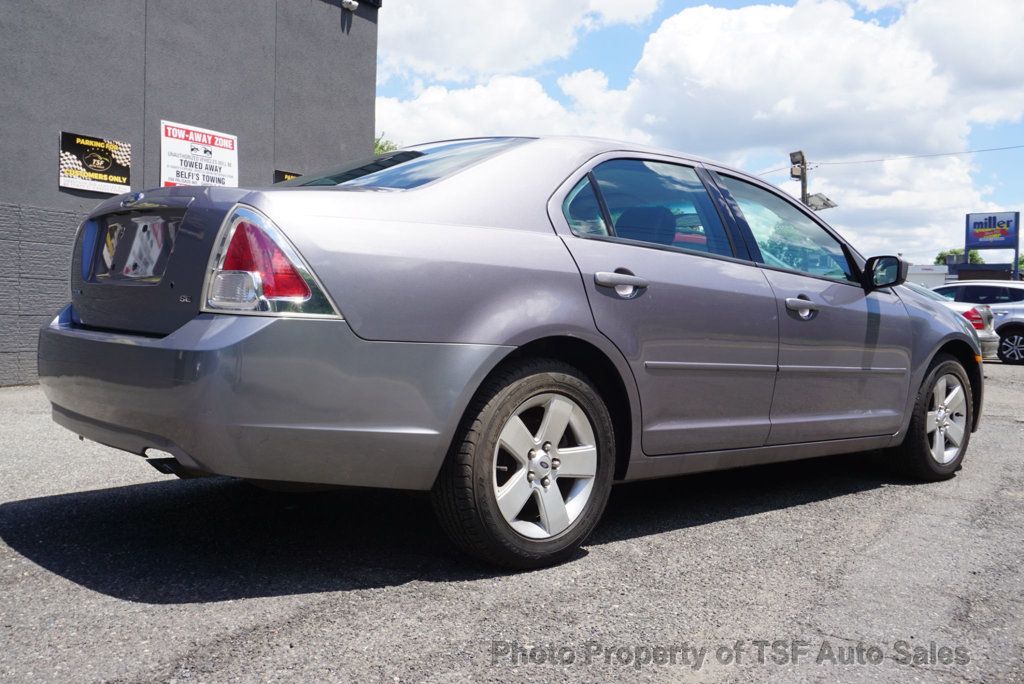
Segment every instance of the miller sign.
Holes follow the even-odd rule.
[[[1016,248],[1018,244],[1019,218],[1019,212],[969,213],[966,218],[966,236],[965,245],[966,249],[989,248]]]

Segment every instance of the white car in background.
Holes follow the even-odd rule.
[[[986,304],[991,306],[995,319],[994,328],[1000,340],[998,347],[998,358],[1005,363],[1014,364],[1024,364],[1024,281],[979,280],[977,281],[961,281],[936,287],[934,291],[951,300],[970,305]]]
[[[944,296],[938,292],[912,282],[905,282],[903,285],[922,295],[941,302],[950,308],[964,316],[971,324],[978,336],[983,356],[987,358],[996,358],[999,344],[999,337],[994,328],[994,314],[990,306],[983,304],[974,304],[955,301]]]

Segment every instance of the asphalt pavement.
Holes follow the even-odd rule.
[[[0,389],[0,677],[2,681],[534,681],[1024,681],[1024,368],[987,364],[987,394],[982,429],[974,434],[963,470],[951,482],[914,484],[889,472],[876,454],[861,454],[618,486],[598,531],[574,560],[558,567],[520,574],[499,574],[454,554],[434,521],[424,495],[355,489],[303,495],[276,494],[223,478],[181,481],[158,473],[136,457],[84,441],[52,423],[39,388]]]

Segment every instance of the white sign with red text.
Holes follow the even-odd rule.
[[[161,121],[161,187],[192,185],[238,187],[238,165],[237,136],[184,124]]]

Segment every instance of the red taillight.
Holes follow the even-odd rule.
[[[982,330],[986,327],[982,316],[974,307],[962,313],[963,315],[972,325],[977,330]]]
[[[278,245],[273,242],[256,224],[246,221],[240,221],[237,225],[225,255],[222,269],[228,271],[244,271],[259,274],[262,285],[263,296],[268,299],[287,298],[309,299],[311,291],[303,278]]]

